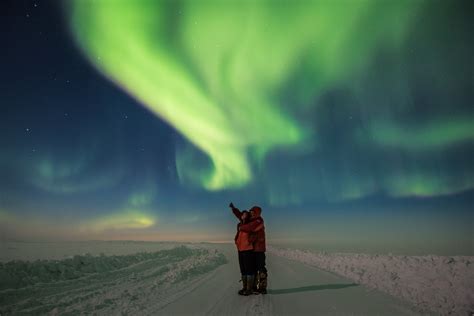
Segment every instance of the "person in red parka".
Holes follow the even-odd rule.
[[[255,262],[256,274],[254,285],[254,293],[267,294],[267,279],[268,275],[266,267],[266,257],[265,255],[266,247],[265,228],[263,219],[261,215],[262,210],[259,206],[255,206],[250,209],[251,220],[247,223],[239,226],[239,230],[254,235],[250,235],[253,242],[253,249]],[[232,210],[237,217],[240,212],[237,208],[233,207],[233,204],[231,203]]]
[[[253,293],[253,286],[255,282],[255,275],[256,271],[255,264],[255,259],[253,250],[254,246],[252,242],[252,237],[254,234],[249,232],[241,231],[240,228],[243,224],[244,225],[250,221],[250,213],[246,211],[235,211],[232,202],[230,205],[234,214],[239,220],[237,227],[237,232],[235,236],[235,243],[237,247],[239,264],[241,273],[241,277],[243,285],[242,289],[238,291],[238,294],[247,296]]]

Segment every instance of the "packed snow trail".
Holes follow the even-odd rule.
[[[149,244],[141,248],[134,244],[125,243],[126,255],[75,255],[62,260],[55,254],[54,259],[31,261],[11,261],[0,263],[0,315],[21,314],[41,315],[78,314],[111,315],[251,315],[261,316],[270,315],[419,315],[407,303],[377,291],[353,283],[344,278],[302,263],[271,254],[267,254],[267,266],[269,273],[268,295],[238,296],[237,292],[241,286],[236,250],[234,244],[191,244],[170,249],[160,250],[171,245]],[[142,251],[149,248],[153,251],[130,253],[135,249]],[[85,249],[95,250],[96,242]],[[68,253],[81,253],[76,249],[69,249]],[[111,243],[109,248],[117,244]]]
[[[267,254],[267,265],[269,277],[268,295],[255,295],[246,297],[237,295],[237,291],[241,287],[236,249],[232,244],[208,245],[224,253],[229,261],[212,272],[188,293],[158,311],[158,315],[305,315],[421,315],[406,303],[380,292],[371,290],[355,284],[341,277],[298,262]]]

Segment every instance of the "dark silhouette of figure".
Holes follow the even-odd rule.
[[[258,206],[253,206],[250,210],[250,221],[249,221],[238,226],[239,232],[249,233],[249,239],[253,245],[253,256],[255,271],[254,270],[255,276],[253,284],[253,290],[255,294],[267,294],[267,279],[268,275],[266,267],[266,255],[265,257],[266,245],[265,228],[263,219],[261,216],[262,209]],[[242,212],[231,203],[229,206],[231,207],[234,214],[237,218],[241,218],[243,212]]]
[[[253,286],[255,278],[256,269],[255,264],[255,258],[253,250],[254,246],[252,240],[252,233],[241,231],[240,228],[243,224],[244,225],[250,221],[250,213],[246,211],[234,211],[232,202],[230,206],[234,214],[239,220],[237,227],[237,231],[235,237],[235,243],[237,247],[238,253],[238,257],[241,274],[241,278],[243,285],[243,289],[239,290],[238,294],[247,296],[253,293]]]

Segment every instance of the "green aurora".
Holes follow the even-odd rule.
[[[279,147],[297,146],[312,140],[312,127],[300,124],[294,114],[311,107],[311,102],[327,85],[342,80],[371,58],[371,51],[382,42],[396,47],[402,38],[417,7],[410,1],[394,2],[380,11],[381,1],[300,2],[248,1],[238,2],[216,1],[74,1],[71,23],[74,34],[89,59],[98,69],[140,101],[155,114],[167,120],[193,144],[208,155],[212,162],[212,170],[197,173],[191,159],[178,156],[177,162],[181,178],[197,181],[210,190],[244,186],[252,179],[251,159],[260,162],[269,150]],[[279,95],[293,76],[305,78],[306,83],[298,87],[296,93],[299,97],[295,104],[286,104],[280,101]],[[182,155],[190,155],[189,150],[178,153]]]
[[[390,112],[409,111],[414,101],[409,99],[409,87],[400,69],[389,69],[388,83],[373,82],[373,89],[381,94],[369,98],[357,86],[374,60],[381,51],[395,52],[402,55],[416,22],[427,2],[420,1],[187,1],[75,0],[69,8],[71,30],[81,49],[93,65],[152,112],[172,125],[189,142],[176,147],[176,166],[181,182],[213,190],[245,188],[274,172],[269,155],[280,152],[302,154],[324,152],[324,122],[307,118],[320,115],[324,96],[336,86],[349,87],[357,100],[347,111],[350,120],[357,105],[359,112],[373,112],[362,122],[365,128],[357,128],[347,135],[347,145],[357,145],[361,151],[377,151],[375,156],[383,160],[393,150],[414,158],[401,168],[390,165],[379,167],[391,170],[380,180],[377,175],[356,171],[362,168],[350,162],[326,166],[317,158],[305,169],[322,176],[312,191],[305,188],[310,180],[305,178],[300,166],[291,167],[288,183],[282,186],[281,181],[267,181],[266,197],[278,204],[296,203],[317,191],[330,201],[358,198],[381,190],[395,196],[448,194],[472,188],[474,184],[470,175],[458,178],[459,174],[435,175],[431,167],[419,167],[417,152],[442,152],[454,144],[473,141],[474,137],[472,118],[459,116],[448,118],[425,117],[412,124],[398,120]],[[330,180],[323,169],[333,169],[337,180]],[[390,100],[387,92],[394,91],[398,99]]]

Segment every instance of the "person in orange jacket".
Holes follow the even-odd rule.
[[[255,264],[255,275],[253,288],[255,294],[267,294],[267,281],[268,275],[266,267],[266,255],[265,257],[266,245],[265,228],[263,219],[261,215],[262,210],[259,206],[255,206],[250,209],[251,219],[249,222],[243,224],[238,227],[239,230],[250,234],[250,238],[253,243],[253,248]],[[240,219],[242,214],[243,213],[230,202],[230,206],[235,216]]]
[[[230,206],[234,214],[239,220],[237,227],[237,232],[234,239],[238,252],[238,257],[243,287],[242,289],[238,291],[238,294],[247,296],[253,293],[253,288],[255,277],[256,268],[255,267],[254,246],[252,240],[252,233],[240,230],[240,227],[250,221],[250,213],[244,210],[242,212],[234,207],[232,203],[228,206]]]
[[[265,228],[263,219],[261,216],[262,209],[258,206],[254,206],[250,209],[251,219],[248,223],[244,224],[239,227],[240,231],[246,232],[251,234],[255,234],[254,241],[253,240],[254,249],[253,247],[255,261],[256,275],[254,287],[254,291],[258,294],[267,294],[267,281],[268,275],[266,267],[266,258],[265,254],[266,248],[266,243]]]

